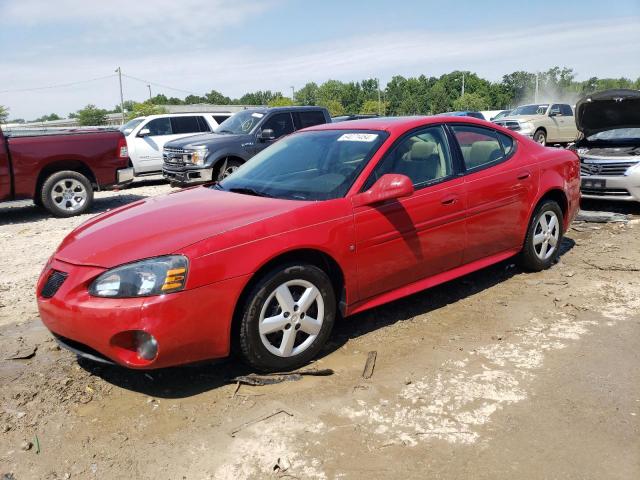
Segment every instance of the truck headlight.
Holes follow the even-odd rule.
[[[190,160],[193,165],[202,166],[204,165],[205,159],[208,153],[208,149],[205,147],[199,147],[185,151],[190,154],[191,157]]]
[[[520,124],[520,128],[521,132],[529,132],[533,130],[534,129],[534,125],[532,123],[528,122],[521,122]]]
[[[181,255],[172,255],[148,259],[120,266],[107,271],[100,275],[90,286],[89,291],[92,296],[115,298],[127,298],[159,295],[183,290],[186,283],[188,264],[187,258]]]

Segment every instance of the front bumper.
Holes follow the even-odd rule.
[[[592,199],[627,201],[640,201],[640,170],[627,175],[621,176],[599,176],[595,175],[591,176],[581,176],[581,198]],[[606,182],[604,189],[597,184],[602,181]]]
[[[37,299],[41,320],[65,347],[84,357],[110,361],[129,368],[144,369],[162,368],[228,356],[230,349],[230,333],[235,304],[246,281],[246,277],[238,277],[197,288],[160,296],[116,299],[91,297],[88,293],[89,284],[105,270],[97,267],[72,265],[55,259],[44,269],[38,282]],[[152,360],[143,359],[138,356],[133,345],[127,344],[126,339],[131,337],[130,332],[143,331],[153,336],[158,344],[158,355]],[[52,269],[69,274],[52,298],[44,298],[41,293]]]
[[[204,183],[212,181],[213,175],[213,168],[207,168],[194,169],[174,170],[163,167],[162,171],[163,177],[173,183],[177,183],[183,185],[190,185]]]

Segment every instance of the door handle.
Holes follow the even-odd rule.
[[[519,174],[517,178],[519,180],[524,180],[530,177],[530,172],[523,172]]]
[[[452,205],[456,203],[457,203],[458,197],[454,196],[450,196],[442,199],[441,202],[444,205]]]

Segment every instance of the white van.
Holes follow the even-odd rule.
[[[129,156],[132,162],[135,176],[161,173],[163,162],[163,147],[168,142],[188,136],[212,132],[221,123],[229,117],[232,113],[186,113],[182,114],[160,114],[134,118],[120,127],[126,138]]]

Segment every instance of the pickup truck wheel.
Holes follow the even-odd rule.
[[[93,189],[89,180],[83,174],[73,171],[60,171],[49,176],[42,185],[41,194],[40,198],[44,207],[55,216],[60,217],[68,217],[81,214],[89,210],[93,201]]]
[[[220,181],[234,173],[244,162],[234,159],[227,159],[219,166],[215,180]]]
[[[544,146],[546,145],[546,133],[542,130],[537,130],[534,135],[533,138],[534,141]]]
[[[326,273],[315,265],[290,263],[280,266],[263,276],[248,295],[242,308],[239,329],[239,350],[244,361],[257,370],[268,372],[284,371],[294,369],[304,365],[319,353],[330,334],[334,323],[336,312],[336,302],[332,284]]]
[[[552,200],[546,200],[538,206],[533,216],[528,229],[521,255],[520,262],[524,268],[533,271],[540,271],[548,268],[558,259],[560,246],[563,236],[563,213],[558,203]]]

